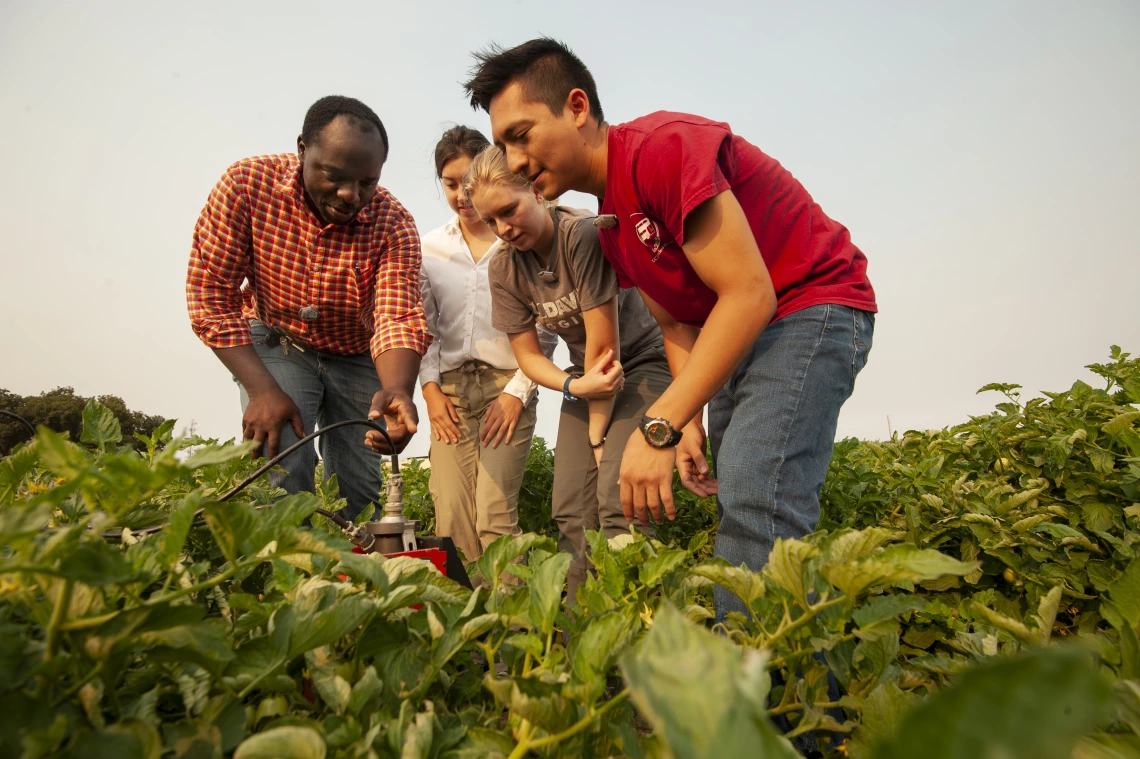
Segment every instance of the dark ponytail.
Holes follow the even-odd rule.
[[[441,177],[444,166],[453,159],[463,156],[473,158],[490,145],[485,136],[477,130],[463,125],[458,125],[444,132],[434,151],[435,170],[437,178]]]

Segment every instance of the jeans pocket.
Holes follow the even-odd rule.
[[[853,315],[853,349],[851,369],[852,388],[858,374],[866,365],[871,347],[874,323],[874,316],[869,312],[857,309],[852,309]]]

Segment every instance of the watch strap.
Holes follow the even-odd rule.
[[[661,448],[674,447],[679,443],[682,438],[682,432],[675,429],[667,419],[656,417],[643,416],[640,422],[639,426],[648,443],[654,447]],[[669,436],[663,443],[656,443],[649,438],[648,427],[654,423],[659,423],[664,424],[669,431]]]

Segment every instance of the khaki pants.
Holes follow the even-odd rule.
[[[589,445],[588,402],[584,400],[573,402],[563,401],[555,454],[552,505],[552,515],[559,528],[559,547],[573,556],[568,579],[568,598],[575,598],[577,587],[585,581],[588,566],[585,530],[602,530],[607,538],[629,533],[629,523],[623,515],[618,481],[622,455],[627,441],[638,428],[641,418],[668,386],[672,378],[663,354],[626,370],[624,390],[617,395],[603,453],[600,473]],[[653,527],[637,524],[639,530],[653,537]]]
[[[503,534],[519,534],[517,508],[518,496],[530,448],[536,417],[537,392],[521,413],[511,441],[492,448],[481,443],[480,438],[487,410],[514,376],[515,370],[499,370],[472,362],[461,369],[442,373],[440,387],[455,407],[459,418],[460,441],[454,445],[432,438],[429,455],[431,466],[429,486],[436,512],[436,535],[452,537],[467,563],[478,559],[489,544]]]

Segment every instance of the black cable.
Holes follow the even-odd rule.
[[[0,415],[11,417],[21,423],[30,433],[34,438],[36,434],[36,429],[30,422],[21,416],[12,412],[4,410],[0,410]]]
[[[297,442],[271,459],[236,486],[218,499],[221,503],[228,500],[272,468],[285,458],[306,444],[328,431],[345,426],[358,424],[368,426],[377,431],[385,438],[391,453],[392,473],[399,473],[398,457],[391,439],[387,432],[381,424],[374,420],[345,420],[321,428]]]
[[[218,499],[218,503],[227,501],[300,448],[326,432],[341,427],[352,425],[365,425],[377,431],[386,439],[391,458],[392,474],[399,474],[398,455],[389,434],[379,422],[374,420],[354,420],[341,421],[321,428],[300,440],[268,461]],[[316,512],[331,520],[344,530],[353,526],[351,522],[326,510],[318,508]],[[170,523],[163,523],[130,531],[136,535],[144,535],[154,533],[166,527]],[[121,532],[103,532],[103,538],[121,538]],[[199,526],[206,523],[198,519],[191,526]],[[204,508],[196,511],[193,516],[198,517],[204,512]]]

